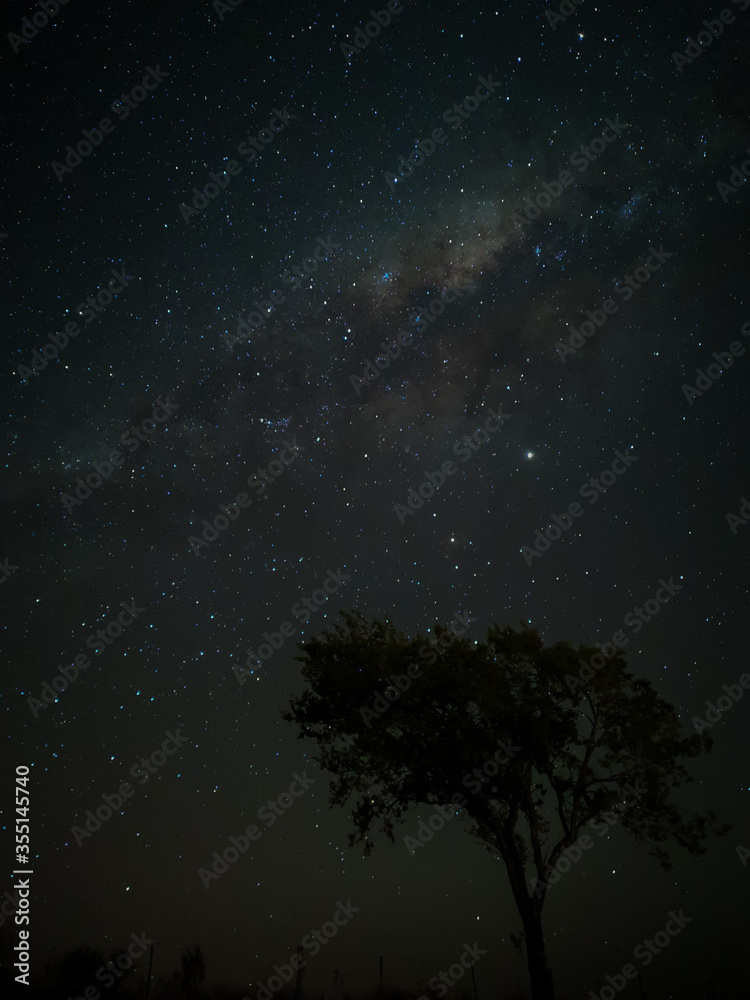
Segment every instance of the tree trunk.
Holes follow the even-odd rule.
[[[555,996],[552,975],[547,962],[541,919],[541,911],[532,906],[528,912],[522,915],[527,953],[527,960],[530,978],[532,1000],[554,1000]]]
[[[513,833],[516,817],[511,815],[504,826],[497,824],[494,829],[497,840],[497,850],[505,864],[512,892],[522,921],[527,952],[527,961],[530,978],[532,1000],[555,1000],[554,986],[551,971],[547,963],[541,916],[545,895],[544,889],[538,897],[534,894],[530,896],[526,883],[524,863],[513,840]],[[493,818],[488,809],[482,819],[493,830]]]

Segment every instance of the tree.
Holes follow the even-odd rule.
[[[192,948],[186,948],[180,956],[180,971],[175,973],[179,996],[193,1000],[207,996],[201,985],[205,980],[205,963],[200,946],[196,945]]]
[[[50,960],[45,967],[45,977],[54,987],[66,989],[73,995],[84,993],[85,989],[97,983],[96,974],[105,964],[105,959],[99,951],[87,946],[80,946],[66,952],[58,958]]]
[[[574,647],[565,641],[546,648],[535,629],[491,626],[484,644],[457,637],[438,624],[434,640],[406,637],[386,621],[369,623],[360,614],[341,612],[345,622],[299,645],[302,676],[309,686],[281,715],[300,726],[299,736],[317,739],[320,765],[332,773],[330,806],[342,806],[356,794],[349,845],[363,842],[365,856],[374,848],[369,833],[378,826],[393,841],[394,827],[415,804],[445,807],[470,822],[469,832],[504,863],[521,920],[533,1000],[554,1000],[552,975],[547,963],[541,918],[552,871],[586,824],[614,810],[620,823],[636,840],[650,842],[650,853],[667,870],[672,863],[666,846],[670,841],[698,856],[715,815],[685,815],[671,797],[671,791],[692,780],[681,761],[712,748],[708,733],[684,735],[673,707],[660,698],[649,681],[632,676],[620,651],[610,644],[608,657],[595,647]],[[529,888],[527,867],[535,878]]]
[[[160,976],[156,983],[152,993],[158,1000],[208,1000],[209,995],[203,986],[205,979],[205,961],[199,944],[192,947],[184,948],[180,956],[180,967],[172,972],[171,979]]]

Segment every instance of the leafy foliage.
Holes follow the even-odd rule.
[[[682,762],[712,747],[709,734],[682,735],[678,716],[647,679],[635,679],[618,651],[586,681],[570,682],[600,649],[559,642],[547,648],[534,628],[490,627],[486,643],[475,643],[436,626],[436,641],[403,636],[387,621],[370,623],[357,613],[342,613],[345,622],[300,645],[303,678],[309,686],[282,716],[300,726],[300,736],[317,739],[320,765],[333,774],[329,804],[343,806],[354,796],[352,844],[363,841],[366,855],[374,848],[370,833],[378,828],[393,841],[395,826],[415,804],[448,804],[457,791],[466,797],[464,816],[472,821],[472,835],[516,868],[532,864],[540,881],[583,826],[617,805],[621,825],[640,841],[649,841],[651,854],[666,868],[670,866],[669,842],[698,855],[714,815],[686,816],[670,798],[671,791],[692,780]],[[363,710],[414,662],[424,671],[374,722]],[[469,790],[465,777],[497,755],[498,739],[517,749],[479,790]]]

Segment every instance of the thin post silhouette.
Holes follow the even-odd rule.
[[[153,958],[154,942],[151,943],[150,952],[149,963],[146,988],[146,992],[145,996],[147,1000],[150,994],[150,990],[152,970]]]
[[[294,1000],[302,1000],[303,994],[302,986],[303,976],[303,962],[298,962],[294,992]],[[302,951],[302,946],[298,944],[296,951],[299,958],[301,959]]]

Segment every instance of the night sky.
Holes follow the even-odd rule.
[[[1,893],[12,890],[14,767],[30,766],[32,984],[42,983],[45,963],[80,945],[118,954],[136,934],[155,941],[153,979],[171,976],[186,946],[202,946],[207,982],[250,994],[347,900],[359,910],[306,965],[306,996],[363,996],[378,987],[380,955],[386,984],[419,991],[475,942],[488,952],[474,966],[479,1000],[527,996],[528,975],[510,940],[520,927],[503,864],[476,845],[456,818],[413,858],[402,841],[431,810],[414,809],[392,843],[379,837],[372,858],[347,847],[348,810],[331,810],[315,746],[279,715],[303,689],[297,645],[353,609],[415,635],[463,615],[471,639],[483,640],[490,625],[529,622],[547,642],[606,643],[622,629],[629,666],[678,709],[686,735],[750,666],[746,640],[750,486],[746,388],[750,371],[749,247],[747,58],[748,2],[570,6],[540,3],[406,2],[360,51],[341,51],[371,18],[367,4],[157,2],[66,4],[28,40],[13,41],[38,7],[14,0],[4,15],[0,264],[6,449],[0,550],[4,742]],[[679,801],[734,825],[697,860],[679,853],[666,873],[614,825],[550,892],[543,920],[560,1000],[595,994],[680,909],[692,922],[640,971],[647,998],[746,998],[749,878],[747,727],[750,691],[712,724],[714,752],[688,765],[696,779]],[[263,833],[222,876],[205,885],[199,873],[253,822]],[[126,781],[133,795],[90,837],[72,831]],[[537,535],[577,502],[582,512],[540,555]],[[17,930],[5,909],[0,934],[1,965],[10,969]],[[419,507],[418,488],[451,460],[455,470]],[[78,662],[78,676],[53,699],[45,685]],[[144,957],[126,981],[135,992],[147,971]],[[86,129],[97,143],[86,156],[75,153]],[[270,822],[267,802],[287,803]],[[273,656],[263,634],[280,633]]]

